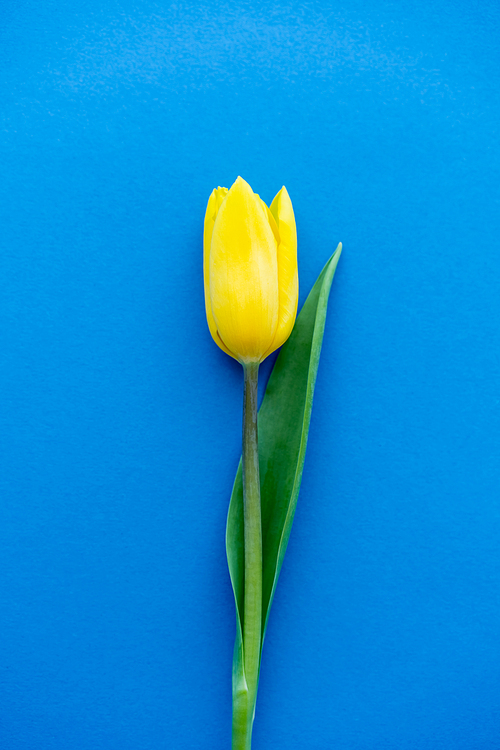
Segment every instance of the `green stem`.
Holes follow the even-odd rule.
[[[262,541],[257,416],[258,363],[244,365],[243,449],[242,455],[244,516],[244,536],[245,558],[243,628],[243,664],[247,689],[236,696],[233,702],[233,750],[250,750],[259,675],[261,642],[262,612]]]

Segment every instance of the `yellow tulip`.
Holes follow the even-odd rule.
[[[292,330],[296,317],[298,298],[297,245],[295,220],[291,201],[285,187],[280,190],[269,208],[242,178],[238,177],[230,189],[219,187],[211,193],[206,212],[204,231],[204,279],[206,314],[211,335],[220,348],[243,364],[259,363],[286,341]]]

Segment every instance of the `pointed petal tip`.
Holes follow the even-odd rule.
[[[260,198],[253,190],[249,183],[244,180],[241,176],[238,176],[234,183],[231,186],[228,192],[227,197],[231,200],[242,201],[245,203],[260,203]]]
[[[253,194],[253,191],[251,187],[247,181],[245,179],[238,175],[238,176],[231,187],[231,190],[236,189],[241,189],[252,192]]]

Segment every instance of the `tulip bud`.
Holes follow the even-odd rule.
[[[292,330],[296,317],[298,298],[297,246],[295,221],[292,204],[284,186],[277,195],[269,208],[242,178],[238,177],[230,189],[218,188],[211,193],[206,212],[204,232],[204,281],[206,314],[211,335],[220,348],[243,364],[259,363],[286,341]]]

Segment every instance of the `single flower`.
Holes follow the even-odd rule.
[[[233,488],[226,531],[226,549],[236,608],[236,632],[232,677],[232,750],[250,750],[258,688],[262,649],[267,620],[290,530],[300,485],[317,369],[321,347],[329,290],[340,252],[340,245],[321,273],[294,327],[298,298],[297,243],[293,208],[286,189],[282,187],[269,208],[242,178],[238,177],[230,190],[220,187],[212,192],[206,209],[204,232],[204,281],[206,316],[211,334],[219,347],[242,364],[244,376],[242,434],[242,457]],[[290,343],[281,350],[258,418],[258,374],[260,362],[291,336]],[[259,433],[262,427],[264,437],[262,455],[259,449]]]
[[[206,212],[204,231],[204,280],[206,315],[211,335],[220,348],[243,364],[259,363],[286,341],[292,330],[296,317],[298,298],[297,244],[295,220],[291,201],[285,187],[280,190],[269,208],[242,178],[238,177],[230,189],[219,187],[211,193]]]

